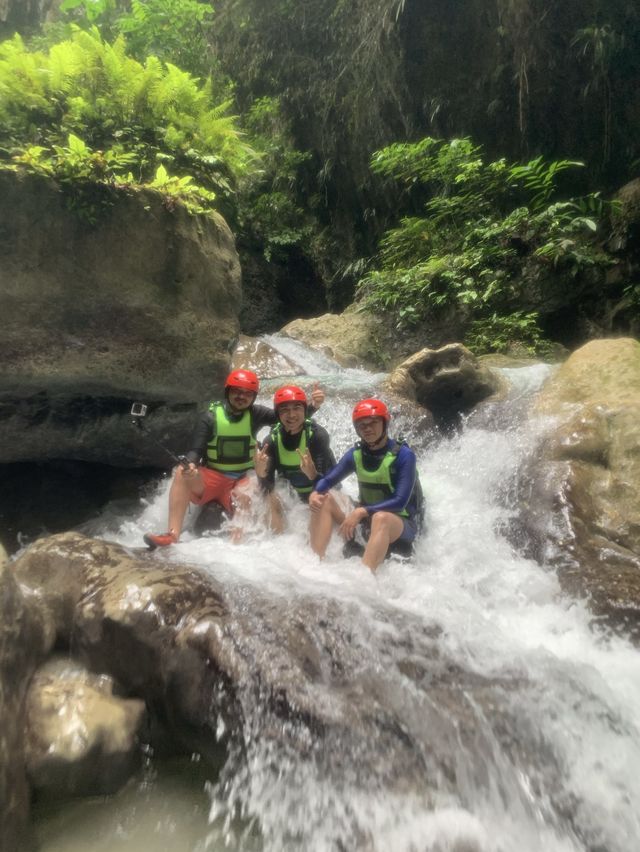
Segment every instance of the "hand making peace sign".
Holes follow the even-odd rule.
[[[256,445],[254,456],[254,464],[256,475],[261,478],[265,478],[268,474],[270,462],[270,458],[267,450],[262,448],[258,445]]]

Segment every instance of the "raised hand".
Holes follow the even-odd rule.
[[[314,481],[317,475],[317,470],[314,462],[308,449],[307,448],[303,454],[298,447],[296,451],[300,459],[300,469],[302,472],[309,480]]]
[[[268,474],[270,463],[270,457],[267,448],[263,449],[258,446],[257,445],[254,454],[254,464],[256,475],[260,478],[265,478]]]
[[[324,391],[320,388],[318,382],[314,382],[313,388],[311,392],[311,399],[313,406],[317,409],[322,405],[325,400],[325,395]]]

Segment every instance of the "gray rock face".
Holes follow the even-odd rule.
[[[0,717],[2,721],[0,725],[0,851],[5,852],[27,848],[27,827],[30,793],[25,770],[24,716],[27,687],[35,666],[44,653],[46,644],[44,631],[37,611],[23,595],[8,564],[0,566]]]
[[[180,446],[191,432],[194,406],[219,393],[238,331],[237,315],[241,293],[239,263],[232,235],[221,217],[191,216],[181,204],[164,207],[161,194],[150,192],[110,192],[97,186],[99,209],[97,224],[90,226],[69,209],[65,196],[54,182],[36,177],[0,172],[0,295],[3,305],[3,332],[0,342],[0,415],[3,421],[0,462],[63,458],[123,465],[165,464],[167,460],[151,441],[134,441],[128,415],[132,399],[150,403],[150,433]]]
[[[282,328],[280,332],[328,355],[344,367],[363,367],[374,370],[392,370],[412,353],[426,345],[437,347],[449,341],[460,339],[461,331],[460,323],[453,314],[442,319],[440,323],[425,324],[414,329],[398,331],[388,317],[357,310],[358,306],[353,304],[340,314],[327,314],[311,319],[296,319]]]
[[[468,413],[475,405],[493,395],[505,391],[505,384],[500,376],[485,366],[468,350],[461,343],[448,345],[436,350],[424,349],[402,362],[391,374],[385,383],[385,389],[391,393],[418,403],[430,411],[438,424],[446,426],[454,422],[460,414]]]

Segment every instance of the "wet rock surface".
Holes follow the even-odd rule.
[[[161,194],[150,191],[121,192],[95,187],[104,195],[97,223],[91,226],[69,208],[59,187],[47,179],[4,172],[0,173],[0,229],[2,233],[0,293],[4,307],[0,359],[5,368],[0,373],[0,463],[60,459],[101,462],[122,466],[167,465],[166,456],[153,439],[182,447],[190,435],[196,406],[219,392],[230,361],[230,352],[239,329],[237,316],[241,294],[240,267],[232,235],[222,217],[191,216],[179,203],[172,211],[163,206]],[[132,434],[129,412],[134,399],[150,404],[146,438]]]
[[[461,414],[466,414],[479,403],[493,396],[506,393],[507,384],[498,374],[482,364],[472,353],[460,343],[447,345],[437,350],[423,349],[402,362],[390,375],[385,383],[385,389],[393,394],[416,402],[430,411],[438,424],[446,427],[455,423]]]
[[[591,342],[571,355],[543,388],[537,399],[535,412],[550,417],[549,434],[531,468],[532,489],[527,505],[525,524],[537,545],[539,557],[556,566],[564,588],[573,595],[586,596],[596,614],[606,616],[613,624],[622,624],[640,637],[640,342],[627,338]]]
[[[24,720],[27,689],[33,670],[50,646],[46,635],[44,613],[38,612],[37,603],[22,593],[9,564],[0,565],[0,720],[0,851],[5,852],[29,848],[28,820],[30,797],[25,765],[25,739]]]
[[[290,375],[300,375],[305,371],[297,364],[277,351],[263,340],[245,335],[241,335],[235,348],[232,363],[232,369],[250,369],[257,373],[261,381]]]
[[[67,658],[58,657],[50,660],[36,671],[29,688],[26,705],[26,724],[27,730],[26,755],[27,773],[33,789],[48,796],[63,797],[75,795],[102,795],[115,792],[131,775],[140,764],[141,752],[138,737],[145,720],[145,706],[142,700],[121,698],[114,694],[115,681],[107,676],[93,674]]]
[[[357,305],[352,305],[340,314],[327,314],[311,319],[297,319],[282,327],[281,333],[301,342],[333,358],[343,367],[363,367],[374,370],[385,370],[392,369],[413,353],[427,345],[437,347],[449,341],[460,338],[460,327],[453,316],[443,320],[440,326],[423,326],[399,332],[387,317],[359,310]]]

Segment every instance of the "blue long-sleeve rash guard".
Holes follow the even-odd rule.
[[[416,457],[413,451],[406,445],[402,444],[397,455],[395,462],[391,469],[391,481],[394,492],[391,497],[378,503],[364,506],[369,514],[381,511],[396,513],[406,509],[412,517],[417,510],[415,495],[408,506],[413,491],[416,478]],[[356,471],[354,457],[355,446],[346,452],[335,466],[321,479],[316,484],[314,490],[320,493],[325,493],[348,476]],[[378,463],[396,444],[395,440],[389,439],[386,446],[377,451],[372,452],[363,445],[363,463],[366,469],[376,468]],[[375,464],[367,465],[367,459],[376,460]]]

